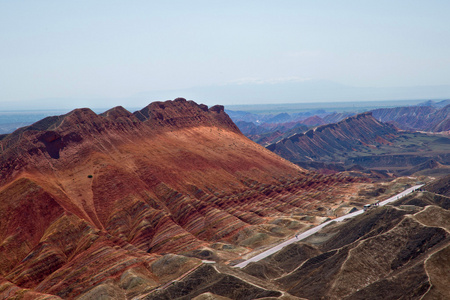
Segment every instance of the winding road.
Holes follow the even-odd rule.
[[[238,268],[242,268],[251,262],[256,262],[260,260],[265,258],[270,255],[277,252],[286,246],[293,243],[297,242],[306,238],[317,232],[329,224],[334,221],[340,222],[346,219],[352,218],[365,212],[364,210],[360,210],[328,221],[321,224],[302,233],[297,235],[297,238],[295,237],[285,241],[253,257],[234,266]],[[407,189],[406,190],[383,201],[379,202],[379,206],[383,206],[387,204],[397,200],[409,194],[415,190],[423,186],[423,184],[417,185]]]

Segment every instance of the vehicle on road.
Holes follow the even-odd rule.
[[[372,206],[372,204],[366,204],[365,206],[364,204],[363,210],[365,211],[369,210]]]

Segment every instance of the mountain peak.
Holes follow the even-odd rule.
[[[123,117],[127,118],[131,118],[133,115],[133,114],[121,106],[117,106],[99,115],[110,119],[115,119]]]
[[[154,102],[145,107],[141,110],[134,113],[134,114],[140,121],[149,123],[153,126],[160,127],[178,128],[198,126],[214,126],[223,127],[236,132],[241,132],[225,112],[223,106],[217,105],[210,108],[203,104],[198,104],[191,100],[188,101],[183,98],[176,98],[175,100],[161,101]]]
[[[147,135],[152,135],[166,131],[181,130],[189,128],[215,127],[233,132],[242,135],[238,128],[224,111],[223,106],[217,105],[208,109],[207,105],[200,104],[181,98],[162,102],[154,102],[132,114],[121,106],[115,107],[99,115],[88,108],[80,108],[63,115],[47,117],[29,126],[21,128],[10,134],[0,137],[0,155],[2,159],[0,166],[2,173],[0,177],[1,182],[17,172],[13,170],[20,165],[30,166],[43,163],[42,156],[48,159],[59,159],[64,156],[63,162],[84,147],[85,151],[91,151],[107,153],[126,141]]]

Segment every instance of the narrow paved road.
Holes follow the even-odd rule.
[[[317,232],[332,222],[335,221],[339,222],[345,219],[352,218],[363,213],[363,209],[358,211],[354,212],[325,222],[298,235],[298,238],[292,238],[277,245],[245,261],[235,265],[235,267],[242,268],[251,262],[256,262],[260,260],[265,258],[270,255],[277,252],[287,245],[297,242],[306,238]],[[417,189],[423,186],[423,185],[417,185],[407,189],[399,194],[393,196],[386,200],[380,202],[378,206],[383,206],[394,201],[399,199],[407,195]]]

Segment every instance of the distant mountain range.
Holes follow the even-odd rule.
[[[357,111],[339,112],[328,112],[324,110],[313,109],[313,110],[297,113],[290,113],[284,112],[276,114],[264,113],[257,114],[243,111],[228,111],[230,116],[244,134],[254,141],[264,146],[275,143],[296,134],[303,133],[309,128],[317,126],[336,123],[350,116],[356,115]],[[450,99],[437,102],[431,101],[422,102],[415,106],[411,106],[388,108],[382,108],[370,110],[371,113],[378,121],[393,124],[398,128],[404,130],[435,132],[445,132],[450,131]]]
[[[337,123],[318,126],[303,133],[297,133],[279,140],[267,146],[268,149],[289,160],[308,169],[340,171],[351,170],[380,170],[398,175],[408,175],[417,173],[434,172],[439,175],[450,171],[450,137],[407,132],[402,131],[391,124],[381,122],[374,118],[372,111],[345,118]],[[427,107],[411,107],[420,111],[428,109]],[[396,108],[389,111],[396,112]],[[411,120],[411,117],[404,120]]]
[[[327,80],[296,80],[288,79],[284,80],[281,78],[278,80],[244,80],[221,85],[202,86],[183,89],[145,92],[135,96],[135,99],[167,99],[167,97],[176,97],[180,95],[206,103],[213,101],[217,103],[236,104],[296,103],[303,102],[330,102],[369,101],[392,100],[419,99],[445,99],[449,97],[450,93],[450,85],[428,86],[396,87],[354,87]]]
[[[338,162],[343,160],[343,154],[361,149],[370,146],[375,147],[380,144],[390,144],[390,140],[394,138],[397,131],[393,126],[380,122],[373,118],[371,113],[365,113],[349,117],[337,123],[319,126],[304,133],[296,134],[268,146],[266,148],[292,161],[318,160]]]
[[[420,106],[430,106],[438,108],[442,108],[448,105],[450,105],[450,99],[445,100],[438,101],[428,100],[428,101],[418,104]]]
[[[442,107],[438,106],[417,106],[393,108],[386,108],[377,109],[372,111],[374,117],[383,122],[388,122],[393,124],[402,129],[409,130],[414,130],[434,132],[450,131],[450,104]]]
[[[194,99],[199,102],[211,105],[220,103],[225,105],[256,104],[256,105],[274,103],[306,103],[329,102],[355,102],[419,99],[447,99],[450,95],[450,85],[397,87],[355,87],[327,80],[300,79],[286,78],[280,78],[269,80],[238,80],[226,83],[185,88],[148,91],[144,91],[126,97],[72,98],[67,97],[38,99],[25,101],[5,102],[0,102],[0,111],[11,110],[52,109],[58,108],[71,109],[78,107],[104,108],[106,103],[110,105],[119,105],[125,103],[133,103],[133,107],[141,107],[153,101],[162,101],[182,96],[188,99]]]

